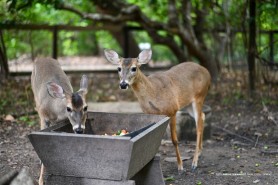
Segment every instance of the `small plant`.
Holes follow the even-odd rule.
[[[31,126],[35,125],[35,121],[30,119],[30,117],[28,116],[22,116],[18,118],[20,119],[19,120],[26,123],[27,125]]]
[[[0,102],[0,112],[1,114],[4,113],[5,107],[7,106],[8,102],[6,99],[1,99]]]
[[[174,181],[176,179],[172,176],[171,176],[164,178],[164,181]]]
[[[202,185],[202,183],[203,182],[199,181],[195,184],[198,185]]]

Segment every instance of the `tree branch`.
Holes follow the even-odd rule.
[[[73,7],[66,4],[62,4],[56,8],[60,9],[58,10],[65,10],[76,14],[83,18],[84,18],[86,14],[85,14],[77,9],[73,8]]]
[[[135,14],[133,13],[138,10],[138,7],[136,6],[132,6],[125,8],[122,9],[120,13],[116,16],[106,14],[92,13],[84,13],[73,7],[69,5],[65,4],[61,4],[57,9],[69,11],[78,15],[84,19],[88,19],[95,22],[104,22],[117,23],[122,22],[135,20],[133,19],[135,18],[131,15]]]
[[[215,63],[211,55],[210,56],[208,51],[204,50],[200,45],[194,33],[193,27],[192,27],[190,14],[191,8],[191,4],[189,0],[183,0],[183,2],[187,4],[184,6],[186,9],[186,14],[184,14],[186,20],[186,24],[178,23],[177,26],[171,26],[171,25],[151,20],[143,13],[141,11],[139,7],[135,5],[121,4],[122,2],[118,0],[114,0],[111,6],[108,6],[109,3],[108,0],[91,0],[95,5],[101,8],[101,13],[84,13],[68,5],[63,4],[58,8],[62,10],[67,10],[76,14],[85,19],[91,20],[95,23],[102,23],[117,26],[125,24],[127,21],[136,22],[140,24],[148,33],[155,43],[166,45],[170,48],[177,58],[180,63],[186,61],[187,57],[183,49],[178,44],[174,39],[174,35],[179,36],[182,42],[187,46],[189,53],[198,59],[202,65],[209,69],[213,79],[216,79],[217,73],[217,69],[214,64]],[[166,36],[159,35],[157,31],[164,31],[169,34]],[[176,0],[168,0],[173,3]],[[104,24],[99,24],[98,26]],[[213,69],[214,71],[210,70]]]
[[[172,27],[178,27],[176,26],[180,23],[179,22],[177,14],[176,4],[176,0],[168,0],[168,25]]]
[[[191,40],[193,40],[193,41],[195,45],[198,44],[197,41],[194,31],[193,26],[192,28],[191,11],[191,1],[189,0],[182,0],[182,10],[180,10],[182,16],[183,22],[183,23],[182,27],[186,28],[182,30],[188,30],[186,34],[189,35]]]
[[[158,34],[157,35],[157,30],[164,30],[170,33],[171,34],[176,34],[180,31],[176,28],[172,28],[165,24],[160,23],[155,21],[152,21],[142,13],[138,7],[139,6],[132,5],[123,7],[125,8],[120,9],[117,15],[102,14],[96,13],[84,13],[68,5],[64,4],[63,4],[58,8],[61,10],[66,10],[76,14],[85,19],[92,20],[90,21],[101,23],[106,23],[115,24],[122,23],[128,21],[132,21],[140,23],[150,35],[152,38],[156,43],[168,45],[170,48],[176,55],[179,60],[183,61],[187,58],[186,57],[184,53],[174,40],[173,37],[169,36],[165,37]]]

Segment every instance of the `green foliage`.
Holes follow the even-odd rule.
[[[168,19],[167,12],[168,12],[167,8],[168,0],[139,0],[141,1],[133,0],[128,0],[126,1],[130,4],[134,4],[141,8],[142,12],[149,16],[153,20],[159,21],[165,23]]]
[[[0,6],[0,15],[2,14],[6,16],[0,16],[0,22],[6,23],[9,22],[14,22],[38,24],[48,24],[52,25],[61,24],[66,24],[80,26],[87,26],[88,22],[69,12],[56,10],[50,0],[42,1],[32,1],[29,8],[20,8],[28,1],[18,1],[18,4],[13,0],[9,0],[6,2],[14,3],[9,5],[1,1]],[[32,58],[33,58],[39,55],[47,56],[51,56],[52,38],[52,32],[48,31],[27,31],[19,30],[21,31],[8,30],[4,32],[4,39],[7,50],[7,56],[9,60],[17,58],[25,54],[31,54]],[[89,55],[96,54],[98,46],[96,42],[95,33],[81,32],[60,32],[59,37],[60,41],[58,42],[59,52],[60,55]],[[77,0],[79,1],[67,1],[70,2],[74,2],[75,6],[89,11],[90,9],[87,1]],[[59,1],[55,1],[56,5]]]
[[[202,185],[202,183],[203,182],[200,181],[196,182],[196,185]]]
[[[92,23],[71,12],[58,10],[62,2],[68,4],[85,13],[94,13],[96,9],[92,1],[81,0],[5,0],[0,2],[0,23],[18,23],[47,24],[54,25],[61,24],[65,25],[86,26]],[[201,13],[205,15],[202,21],[202,27],[209,30],[218,29],[222,29],[226,30],[228,25],[232,29],[242,29],[248,27],[248,1],[242,0],[229,0],[225,1],[221,0],[212,1],[198,0],[192,0],[191,14],[192,24],[196,25],[198,17]],[[113,48],[118,51],[122,51],[118,43],[107,31],[99,31],[93,32],[89,31],[73,32],[60,31],[59,36],[59,55],[94,55],[99,53],[98,48]],[[48,31],[15,31],[9,30],[4,32],[4,37],[9,60],[31,53],[32,57],[39,55],[51,56],[51,45],[52,33]],[[168,0],[143,0],[139,1],[133,0],[126,0],[125,3],[134,4],[141,8],[142,12],[152,20],[164,23],[168,21]],[[277,13],[278,4],[273,1],[268,1],[260,2],[257,2],[257,22],[258,28],[267,30],[278,29],[278,18]],[[152,44],[154,51],[154,60],[169,60],[174,62],[178,62],[171,51],[166,47],[154,44],[145,31],[137,31],[133,33],[138,44],[147,42]],[[233,60],[238,61],[246,58],[246,47],[243,42],[245,40],[243,35],[239,33],[232,37],[233,47]],[[268,58],[269,48],[268,37],[262,34],[258,46],[259,51],[264,58]],[[202,36],[208,46],[217,56],[216,41],[212,34],[209,32]],[[178,13],[184,12],[182,5],[183,1],[177,0],[176,5]],[[183,45],[176,35],[175,40],[180,45]],[[182,17],[180,13],[177,22],[182,22]],[[227,60],[227,52],[225,52],[223,63]],[[130,22],[127,25],[139,25],[138,23]],[[278,61],[278,53],[273,57]],[[159,32],[160,35],[166,35],[166,32]],[[275,36],[275,42],[277,42],[277,36]]]
[[[278,100],[276,99],[270,98],[272,97],[262,96],[261,99],[263,105],[278,105]]]
[[[33,111],[34,105],[34,103],[32,99],[33,97],[30,84],[29,81],[24,80],[20,81],[14,80],[10,80],[8,81],[3,81],[1,85],[0,98],[1,96],[0,103],[0,115],[8,115],[6,114],[16,115],[24,113]]]
[[[87,21],[74,14],[67,11],[62,11],[55,9],[59,7],[59,3],[60,4],[65,2],[62,0],[7,0],[7,3],[0,3],[0,14],[7,15],[4,17],[0,17],[0,22],[16,22],[25,23],[44,24],[48,24],[52,25],[59,24],[67,24],[79,26],[84,26],[88,24]],[[94,9],[91,3],[85,0],[68,0],[67,3],[72,4],[78,9],[81,9],[85,11],[93,11]]]
[[[96,36],[96,32],[86,31],[88,32],[78,32],[78,39],[76,39],[78,51],[79,56],[80,55],[97,55],[98,53],[98,41]]]
[[[115,39],[113,37],[108,31],[99,31],[97,32],[96,33],[96,39],[98,42],[100,48],[108,48],[112,49],[112,48],[117,51],[118,51],[121,56],[123,54],[119,45]]]
[[[258,3],[258,5],[257,7],[259,16],[258,17],[259,28],[265,30],[277,30],[278,28],[278,18],[277,13],[278,7],[278,3],[273,3],[276,1],[264,1],[264,3]]]
[[[229,105],[233,104],[239,100],[243,100],[247,98],[246,97],[243,93],[242,91],[243,90],[236,89],[232,90],[232,92],[228,97],[228,95],[224,97],[223,98],[221,103],[224,105]]]
[[[176,63],[178,62],[176,58],[169,48],[163,45],[153,45],[152,49],[153,51],[153,55],[152,59],[155,61],[172,61],[170,62]]]
[[[177,63],[177,60],[173,53],[171,52],[169,48],[163,45],[154,44],[149,36],[146,31],[136,31],[138,32],[133,32],[134,37],[136,41],[138,44],[143,43],[150,43],[153,51],[153,55],[152,58],[154,61],[172,61],[173,63]],[[161,32],[161,34],[165,34],[165,32]]]
[[[0,113],[4,113],[6,105],[7,106],[9,102],[9,101],[5,99],[0,99]]]
[[[31,118],[27,115],[25,116],[23,116],[19,117],[19,121],[21,121],[25,123],[30,126],[34,126],[36,123],[33,118]]]
[[[51,48],[52,44],[51,40],[52,36],[50,32],[46,31],[22,31],[9,30],[4,32],[4,39],[5,45],[7,49],[7,55],[8,59],[14,59],[19,57],[25,54],[30,54],[33,56],[41,55],[46,56],[50,56],[51,54]]]
[[[164,178],[164,181],[168,182],[173,181],[175,181],[175,178],[173,176],[169,176],[169,177]]]

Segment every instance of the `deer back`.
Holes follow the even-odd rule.
[[[61,112],[66,105],[65,99],[54,98],[48,93],[47,85],[49,82],[53,82],[61,86],[64,92],[68,94],[72,94],[73,90],[69,80],[65,73],[61,68],[60,64],[56,60],[49,58],[38,58],[34,64],[34,65],[31,77],[32,88],[36,102],[36,106],[38,111],[46,111],[42,114],[49,114],[45,116],[52,117],[56,117],[56,115],[61,115],[59,116],[64,117],[64,111]],[[52,118],[55,119],[57,118]]]

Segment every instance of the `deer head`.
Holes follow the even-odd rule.
[[[47,83],[47,88],[48,92],[53,98],[57,98],[65,100],[66,104],[65,108],[66,114],[72,126],[74,132],[78,134],[84,133],[85,129],[85,124],[87,116],[87,106],[85,98],[85,96],[87,93],[88,82],[88,78],[84,75],[83,75],[80,82],[80,88],[77,92],[71,93],[64,92],[63,88],[59,85],[53,82],[51,82]]]
[[[118,71],[120,79],[120,88],[123,89],[128,89],[129,86],[133,83],[136,76],[138,74],[139,68],[142,64],[144,64],[148,63],[151,59],[152,54],[152,50],[151,49],[145,50],[142,51],[137,58],[123,58],[118,55],[115,51],[109,49],[105,49],[104,52],[106,59],[111,63],[118,66]]]

